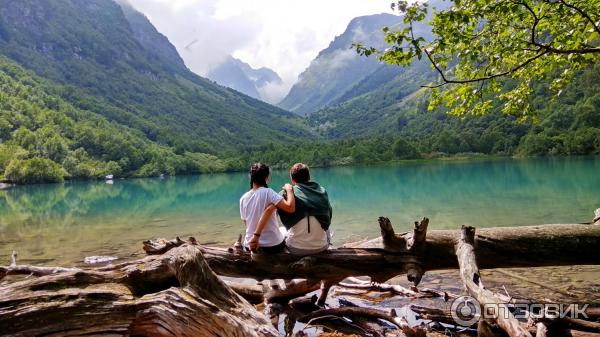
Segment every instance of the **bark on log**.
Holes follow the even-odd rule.
[[[356,247],[338,248],[323,253],[305,257],[298,257],[287,253],[273,254],[254,254],[241,250],[198,246],[211,268],[219,275],[234,277],[261,279],[288,279],[299,278],[325,280],[355,276],[371,276],[373,280],[381,282],[398,275],[405,274],[410,266],[417,264],[425,271],[449,269],[458,269],[458,264],[454,254],[454,247],[459,238],[459,232],[455,230],[437,230],[428,232],[425,247],[420,254],[409,252],[388,252],[384,250],[381,238],[364,243]],[[573,224],[571,225],[550,225],[515,227],[487,228],[479,230],[475,238],[479,268],[529,267],[536,266],[587,264],[600,264],[600,255],[596,251],[600,243],[600,226]],[[0,267],[0,278],[9,271],[14,272],[10,267]],[[128,262],[116,266],[135,265],[135,263]]]
[[[460,276],[469,294],[475,298],[481,306],[482,310],[486,310],[485,305],[495,305],[496,312],[493,321],[499,325],[510,337],[532,337],[528,330],[523,328],[510,312],[507,306],[490,291],[483,286],[478,267],[476,262],[474,245],[475,239],[475,229],[472,227],[463,227],[461,233],[461,238],[456,248],[456,254],[460,268]]]
[[[277,332],[263,315],[257,312],[254,307],[227,287],[210,269],[202,256],[199,246],[184,245],[160,256],[147,257],[137,262],[92,270],[69,271],[16,282],[0,287],[0,324],[4,336],[53,336],[64,335],[75,336],[102,335],[125,336],[277,336]]]
[[[217,274],[234,277],[248,277],[258,279],[271,279],[310,278],[323,280],[356,276],[371,276],[376,282],[382,282],[397,275],[406,274],[411,265],[419,265],[423,271],[450,269],[458,269],[454,248],[459,238],[459,230],[437,230],[428,232],[424,250],[419,254],[412,252],[401,252],[393,253],[384,250],[381,239],[360,245],[369,248],[351,247],[334,249],[320,254],[300,258],[290,254],[251,254],[250,252],[208,247],[201,248],[210,266]],[[572,225],[550,225],[515,227],[487,228],[479,230],[474,242],[478,255],[479,268],[529,267],[541,266],[585,264],[600,264],[600,256],[596,251],[600,243],[600,227],[587,225],[574,224]]]

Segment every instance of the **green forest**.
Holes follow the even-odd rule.
[[[148,140],[143,133],[110,121],[96,113],[77,108],[59,97],[50,93],[46,89],[50,84],[30,74],[4,58],[0,58],[0,140],[0,171],[3,175],[3,180],[21,183],[59,182],[65,179],[99,178],[109,174],[120,176],[155,176],[161,174],[201,173],[205,172],[224,171],[227,166],[213,155],[185,152],[177,155],[172,148]]]

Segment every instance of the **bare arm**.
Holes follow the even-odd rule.
[[[295,199],[293,189],[291,185],[287,184],[283,187],[286,192],[286,197],[277,204],[277,208],[278,208],[288,213],[294,213],[295,211]]]
[[[259,246],[259,239],[262,232],[267,222],[271,217],[277,208],[274,204],[269,204],[265,209],[262,214],[252,238],[248,243],[249,247],[252,251],[256,251]]]
[[[273,204],[269,204],[265,209],[259,220],[255,233],[257,234],[261,234],[267,222],[271,217],[274,212],[275,212],[276,208]]]

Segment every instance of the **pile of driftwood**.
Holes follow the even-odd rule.
[[[428,218],[416,223],[413,232],[396,234],[388,218],[380,218],[381,238],[348,245],[320,254],[301,258],[284,253],[272,255],[254,254],[244,250],[239,243],[228,249],[202,246],[194,239],[156,240],[143,242],[147,257],[138,260],[95,268],[40,267],[19,265],[14,254],[10,266],[0,267],[0,280],[9,275],[26,275],[0,287],[0,335],[13,336],[280,336],[276,323],[281,312],[286,314],[285,331],[291,335],[297,322],[324,325],[340,330],[352,330],[358,334],[378,336],[389,335],[426,336],[440,330],[446,333],[488,336],[600,336],[599,308],[587,308],[588,320],[553,317],[542,312],[531,312],[529,322],[517,321],[512,314],[517,300],[484,288],[478,268],[521,267],[600,264],[600,226],[592,224],[575,224],[496,228],[449,230],[427,231]],[[410,297],[440,296],[449,301],[458,295],[418,287],[424,272],[443,269],[459,269],[465,289],[482,307],[493,303],[503,314],[479,319],[472,327],[459,326],[449,310],[414,306],[410,308],[424,319],[439,323],[412,327],[404,316],[394,311],[361,307],[350,303],[334,308],[323,307],[331,286],[389,292]],[[381,283],[403,273],[415,285],[411,289]],[[251,278],[262,282],[249,285],[226,281],[217,275],[228,277]],[[275,317],[274,322],[250,303],[269,302],[267,313]],[[361,281],[358,276],[370,276],[371,282]],[[318,295],[305,295],[319,290]]]

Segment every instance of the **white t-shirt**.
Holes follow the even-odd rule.
[[[256,230],[259,221],[264,211],[269,204],[276,205],[284,198],[273,190],[269,188],[261,187],[254,191],[250,190],[240,198],[240,211],[241,219],[246,222],[246,233],[244,241],[244,246],[248,247],[248,244]],[[284,237],[278,228],[278,223],[276,217],[275,211],[267,222],[263,230],[259,239],[259,246],[266,247],[270,247],[275,246],[283,242]]]

